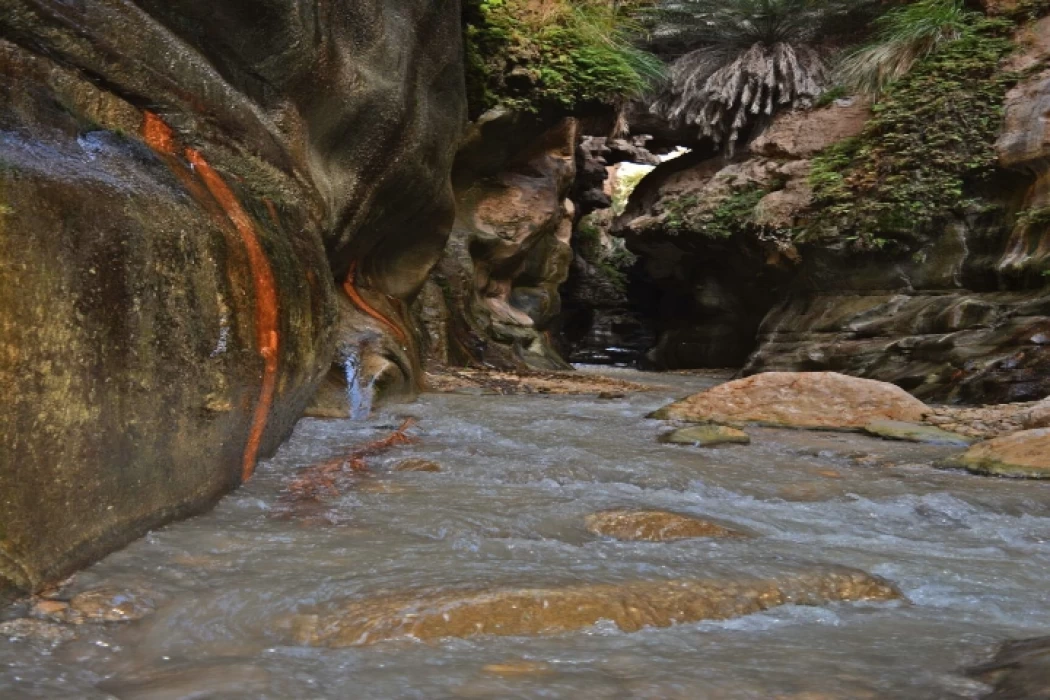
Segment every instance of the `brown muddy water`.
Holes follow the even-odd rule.
[[[138,620],[74,626],[77,638],[60,644],[0,639],[0,698],[238,699],[245,698],[787,698],[817,700],[833,698],[975,698],[987,689],[962,673],[1001,640],[1050,633],[1050,483],[996,480],[930,468],[954,449],[889,442],[854,434],[751,429],[752,445],[707,449],[660,444],[669,424],[644,418],[652,409],[715,383],[710,379],[604,369],[604,373],[663,387],[612,401],[590,396],[517,396],[427,395],[412,405],[390,407],[366,422],[304,420],[274,458],[261,464],[254,480],[204,516],[161,529],[76,576],[59,598],[102,587],[126,592],[130,608],[154,611]],[[404,638],[344,648],[303,647],[288,633],[287,620],[296,613],[373,598],[472,590],[688,579],[769,577],[825,565],[854,567],[895,582],[907,601],[786,605],[728,620],[694,622],[627,633],[605,620],[577,631],[541,636],[481,636],[420,641]],[[297,469],[338,455],[345,447],[387,435],[403,416],[417,416],[416,442],[371,459],[372,472],[318,511],[277,518],[282,487]],[[662,509],[709,519],[754,537],[627,543],[590,534],[583,524],[588,514],[616,508]],[[392,465],[413,456],[438,462],[442,472],[393,472]],[[24,605],[3,612],[5,620],[27,613]]]

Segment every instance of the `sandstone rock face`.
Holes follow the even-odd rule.
[[[313,646],[342,647],[368,645],[403,637],[428,642],[446,637],[471,637],[481,635],[548,635],[584,629],[602,620],[610,620],[625,632],[709,619],[729,619],[786,604],[819,605],[835,601],[890,600],[901,597],[894,586],[883,580],[855,570],[834,569],[786,575],[773,580],[678,580],[579,585],[553,588],[530,588],[393,596],[352,601],[334,610],[298,615],[291,621],[292,635],[296,643]]]
[[[1050,428],[1020,431],[1019,432],[978,444],[956,459],[951,461],[950,465],[959,466],[975,473],[997,476],[1042,479],[1050,479]]]
[[[719,537],[736,536],[740,534],[726,527],[704,520],[665,511],[636,511],[614,510],[601,512],[590,515],[586,518],[586,527],[592,534],[628,541],[666,541],[698,537]]]
[[[756,423],[768,425],[801,428],[856,429],[880,420],[919,422],[930,409],[926,405],[898,387],[886,383],[827,372],[804,373],[772,372],[733,381],[694,395],[658,410],[651,418],[736,424]]]
[[[686,155],[661,165],[640,186],[612,231],[627,240],[628,248],[642,259],[641,269],[651,288],[638,296],[660,338],[647,357],[657,368],[740,367],[755,347],[757,330],[767,312],[783,298],[784,290],[795,272],[799,255],[790,235],[782,235],[811,201],[808,157],[831,144],[860,132],[870,111],[862,101],[844,101],[823,109],[783,114],[744,152],[729,162],[722,156]],[[705,219],[750,190],[766,192],[753,206],[755,221],[761,225],[761,233],[729,237],[705,224]]]
[[[910,258],[890,260],[846,260],[834,251],[803,251],[804,262],[797,274],[806,280],[806,290],[796,289],[770,311],[758,330],[759,346],[744,372],[780,370],[832,370],[893,382],[925,399],[999,403],[1034,400],[1050,392],[1050,299],[1042,272],[1050,265],[1050,219],[1002,216],[952,223]],[[1016,171],[1017,176],[1004,174],[994,188],[1004,210],[1042,211],[1050,205],[1050,72],[1042,72],[1022,83],[1007,95],[1005,126],[997,146],[1001,166]],[[1042,31],[1050,27],[1044,19],[1031,30],[1037,34],[1024,54],[1039,59],[1050,54]]]
[[[1007,95],[1005,124],[997,147],[1002,170],[982,193],[995,212],[952,221],[905,253],[857,254],[840,245],[798,243],[787,233],[802,221],[811,197],[808,181],[809,158],[823,148],[861,131],[867,109],[861,102],[843,102],[826,109],[780,115],[734,162],[699,158],[684,166],[673,161],[658,168],[617,224],[616,231],[640,257],[651,288],[635,297],[654,321],[659,340],[648,355],[655,365],[667,368],[743,366],[745,374],[774,371],[833,371],[895,383],[925,400],[991,403],[1031,401],[1050,394],[1050,297],[1043,272],[1050,266],[1050,87],[1050,72],[1043,70],[1026,79]],[[751,207],[754,233],[712,235],[685,214],[717,209],[724,203]],[[1045,18],[1018,35],[1017,68],[1030,68],[1050,54],[1050,25]],[[750,191],[767,192],[756,204],[739,194]]]
[[[443,293],[449,327],[427,333],[447,336],[447,356],[431,356],[435,361],[459,364],[483,363],[500,368],[566,369],[570,368],[553,348],[548,333],[561,308],[559,286],[566,280],[572,256],[570,244],[574,208],[568,197],[574,179],[577,123],[571,118],[544,132],[522,117],[496,112],[482,116],[459,153],[455,173],[457,214],[445,256],[434,273],[434,281]]]
[[[401,308],[416,293],[444,245],[453,205],[448,175],[464,113],[458,3],[417,0],[343,4],[281,0],[152,0],[67,4],[33,0],[0,0],[0,379],[8,404],[0,416],[0,588],[35,589],[164,522],[206,508],[250,473],[257,458],[271,451],[290,431],[336,353],[335,319],[375,335],[372,354],[412,368],[390,349],[411,346]],[[337,286],[354,266],[356,302]]]

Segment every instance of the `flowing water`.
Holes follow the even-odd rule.
[[[147,590],[157,612],[136,622],[81,626],[78,639],[56,647],[0,639],[0,697],[7,698],[670,698],[969,698],[984,689],[960,673],[1002,639],[1050,633],[1050,484],[979,478],[929,467],[952,448],[910,445],[849,434],[753,429],[753,444],[705,450],[658,443],[668,425],[643,418],[653,408],[714,383],[696,376],[620,374],[664,388],[614,401],[594,397],[429,395],[364,422],[304,420],[274,458],[261,464],[255,479],[208,514],[155,532],[75,577],[74,590],[106,585]],[[610,623],[547,637],[478,637],[425,643],[408,640],[340,649],[298,647],[280,631],[279,619],[318,603],[421,590],[773,573],[813,562],[846,565],[886,577],[899,585],[908,602],[786,606],[737,619],[623,633]],[[335,499],[330,510],[307,517],[277,518],[280,488],[294,470],[335,456],[353,444],[385,435],[406,415],[416,416],[418,442],[372,459],[373,474]],[[754,534],[751,539],[694,539],[660,543],[615,541],[590,535],[582,525],[587,513],[618,507],[660,508],[709,518]],[[441,473],[392,472],[389,466],[407,457],[423,457],[442,464]]]

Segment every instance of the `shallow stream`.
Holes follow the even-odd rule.
[[[961,673],[1001,640],[1050,633],[1050,484],[989,479],[930,468],[953,449],[884,441],[855,434],[751,429],[752,445],[707,449],[660,444],[668,424],[644,418],[652,409],[715,383],[702,377],[602,370],[661,388],[613,400],[587,396],[521,396],[429,395],[364,422],[304,420],[274,458],[261,464],[254,480],[207,514],[157,531],[75,577],[72,591],[107,585],[140,592],[157,610],[139,621],[77,627],[78,639],[56,646],[0,639],[0,698],[184,698],[792,698],[803,700],[834,698],[972,698],[986,689]],[[325,602],[426,590],[773,574],[815,563],[845,565],[885,577],[900,586],[908,602],[785,606],[736,619],[625,633],[604,622],[583,631],[536,637],[477,637],[425,643],[406,640],[339,649],[299,647],[280,631],[282,617]],[[389,434],[403,416],[416,416],[418,442],[370,459],[371,472],[320,512],[275,518],[281,489],[296,469],[337,456],[352,445]],[[583,518],[601,509],[628,508],[664,509],[705,518],[756,535],[748,538],[625,543],[589,534]],[[441,473],[392,472],[390,466],[410,456],[439,462]]]

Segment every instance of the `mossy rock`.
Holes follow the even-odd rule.
[[[887,439],[929,444],[966,447],[974,443],[975,439],[947,431],[931,426],[900,421],[885,420],[871,422],[863,428],[864,432],[870,435]]]
[[[1050,428],[1022,431],[975,445],[962,455],[943,462],[941,466],[949,468],[961,468],[976,474],[1002,477],[1036,479],[1050,479]]]
[[[741,430],[723,425],[708,424],[683,428],[666,435],[662,438],[664,442],[672,444],[691,445],[702,447],[711,447],[726,444],[750,444],[751,440],[749,435]]]

